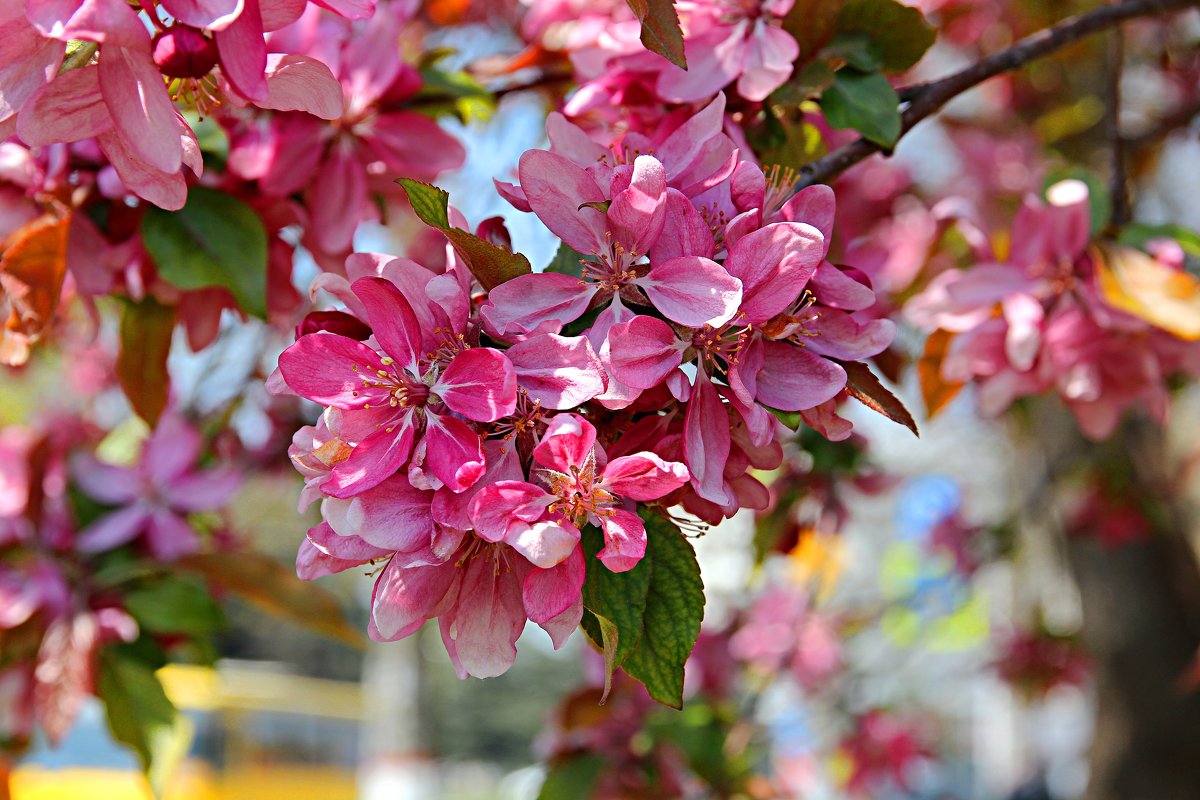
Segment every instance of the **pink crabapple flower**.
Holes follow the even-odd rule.
[[[546,546],[549,542],[539,526],[556,527],[566,539],[578,540],[580,526],[589,523],[600,527],[606,544],[597,557],[613,572],[629,571],[645,555],[646,529],[637,514],[625,507],[625,500],[648,501],[663,497],[688,482],[688,470],[682,463],[665,461],[651,452],[641,452],[608,461],[602,447],[597,444],[595,426],[576,414],[555,415],[533,453],[533,459],[541,468],[534,471],[538,484],[518,480],[497,482],[483,488],[472,502],[470,512],[478,535],[492,541],[503,541],[517,546],[530,536]]]
[[[165,414],[143,447],[139,461],[130,467],[107,464],[87,454],[73,460],[73,476],[83,492],[99,502],[120,507],[98,519],[78,534],[77,547],[83,553],[95,553],[124,545],[142,536],[151,554],[158,559],[169,560],[197,551],[201,542],[186,518],[188,513],[211,511],[221,508],[239,488],[242,478],[237,471],[226,468],[198,471],[195,466],[203,444],[200,434],[175,413]]]
[[[412,305],[396,285],[383,278],[367,277],[356,280],[351,289],[365,311],[380,352],[363,342],[325,331],[304,335],[280,355],[279,368],[285,383],[300,396],[340,411],[334,428],[340,438],[356,444],[351,454],[334,467],[322,491],[334,497],[349,497],[380,484],[404,465],[419,443],[424,448],[430,469],[442,483],[458,492],[470,487],[482,476],[485,462],[479,434],[454,413],[476,422],[492,422],[514,412],[518,388],[512,364],[499,350],[469,346],[457,338],[448,342],[446,353],[425,350],[423,330]]]

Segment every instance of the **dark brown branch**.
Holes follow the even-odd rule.
[[[1122,33],[1118,25],[1110,35],[1105,114],[1106,134],[1110,144],[1110,169],[1109,184],[1112,206],[1110,225],[1115,228],[1123,226],[1132,219],[1124,143],[1120,133],[1121,79],[1124,63],[1124,46]]]
[[[1130,19],[1157,14],[1185,7],[1200,6],[1200,0],[1127,0],[1119,3],[1066,19],[1053,26],[1028,36],[1006,49],[993,54],[958,72],[938,80],[901,90],[908,103],[901,116],[901,136],[939,110],[951,99],[992,77],[1015,69],[1091,34],[1112,27]],[[795,191],[816,183],[826,182],[850,167],[884,148],[865,139],[860,138],[803,167]]]

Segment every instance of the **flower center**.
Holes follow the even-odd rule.
[[[371,395],[387,402],[390,407],[397,408],[422,407],[426,405],[431,395],[429,386],[411,377],[406,372],[392,369],[378,369],[372,373],[360,374],[360,379],[364,388],[370,390]],[[388,356],[381,360],[385,367],[392,367],[395,362]],[[357,364],[351,368],[357,373],[362,372]],[[372,405],[368,404],[363,407],[368,410]]]
[[[577,526],[583,525],[589,515],[611,516],[616,512],[611,507],[615,502],[615,496],[601,487],[602,478],[597,474],[594,448],[589,453],[582,466],[571,465],[566,473],[548,469],[541,471],[551,490],[557,499],[548,507],[549,512],[561,514]]]
[[[596,260],[582,260],[581,285],[588,282],[598,283],[603,291],[615,293],[638,276],[633,264],[642,256],[637,251],[626,249],[623,243],[615,241],[612,232],[606,232],[607,246],[605,251],[593,251],[591,255]]]
[[[805,289],[792,310],[782,312],[763,324],[761,328],[763,335],[772,340],[790,340],[801,346],[804,344],[803,339],[818,336],[817,332],[809,331],[806,326],[818,320],[820,314],[815,310],[810,310],[817,300],[810,290]]]
[[[719,358],[731,366],[738,363],[741,351],[750,341],[753,331],[753,325],[739,327],[734,321],[719,328],[707,324],[693,333],[691,344],[707,363],[714,365]]]

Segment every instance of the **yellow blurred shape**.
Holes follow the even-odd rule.
[[[285,765],[238,768],[219,775],[203,764],[190,763],[180,769],[167,788],[162,800],[355,800],[356,786],[354,772],[342,767]],[[50,769],[22,767],[14,771],[12,778],[13,800],[155,800],[141,774],[130,771],[95,769]]]
[[[813,528],[801,530],[797,543],[788,554],[793,581],[801,585],[813,584],[815,599],[818,603],[826,600],[836,586],[844,567],[844,545],[839,535],[820,533]]]
[[[1167,266],[1138,250],[1120,246],[1104,246],[1096,251],[1096,269],[1104,299],[1113,306],[1188,341],[1200,341],[1200,280],[1190,274]]]
[[[363,717],[363,701],[361,687],[354,683],[313,678],[269,671],[223,668],[218,671],[205,667],[186,665],[170,665],[157,672],[168,696],[177,707],[198,710],[233,709],[244,711],[269,711],[339,719],[357,720]]]

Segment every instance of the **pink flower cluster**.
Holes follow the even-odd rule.
[[[112,555],[127,566],[139,559],[146,575],[166,562],[201,549],[201,540],[186,515],[219,510],[238,487],[241,477],[229,469],[195,470],[201,437],[179,417],[168,416],[146,442],[139,460],[128,468],[105,463],[79,445],[97,443],[98,431],[76,417],[61,417],[40,428],[15,426],[0,429],[0,647],[5,655],[0,668],[0,745],[20,751],[38,726],[55,743],[69,730],[86,696],[94,690],[95,658],[101,646],[138,639],[140,626],[124,605],[124,586],[96,577]],[[80,491],[83,503],[72,496],[71,486]]]
[[[318,283],[343,301],[346,311],[317,312],[300,327],[298,340],[280,356],[277,382],[326,408],[320,423],[297,434],[292,457],[307,480],[302,506],[321,498],[324,523],[311,531],[299,555],[298,572],[308,578],[387,558],[376,585],[370,634],[386,640],[405,636],[436,616],[447,648],[461,672],[483,677],[507,670],[526,618],[544,626],[559,644],[580,621],[584,563],[579,530],[589,523],[603,532],[602,566],[614,571],[631,569],[647,550],[639,504],[678,506],[709,523],[768,503],[768,492],[750,471],[778,467],[787,430],[772,411],[808,412],[831,405],[847,381],[839,362],[874,355],[891,343],[891,322],[856,320],[855,311],[873,304],[874,295],[861,276],[823,261],[835,203],[828,187],[814,187],[789,199],[723,135],[721,97],[656,144],[632,134],[606,148],[557,114],[550,118],[551,149],[522,155],[518,185],[497,184],[513,205],[536,214],[578,263],[577,273],[545,272],[517,276],[485,293],[452,251],[441,275],[408,259],[356,254],[346,262],[347,279],[326,275]]]
[[[1030,195],[1013,220],[1008,253],[998,252],[983,223],[964,208],[958,223],[978,262],[966,269],[949,269],[939,274],[904,307],[908,320],[924,330],[943,330],[955,334],[941,365],[941,377],[949,383],[975,382],[984,414],[998,414],[1019,398],[1056,391],[1075,415],[1084,434],[1098,440],[1111,434],[1125,411],[1138,406],[1161,420],[1166,414],[1168,395],[1166,379],[1177,372],[1196,373],[1194,350],[1183,340],[1145,320],[1115,308],[1106,300],[1100,287],[1096,252],[1090,249],[1088,186],[1072,179],[1050,186],[1045,201]],[[1182,258],[1165,255],[1164,265],[1182,271]]]

